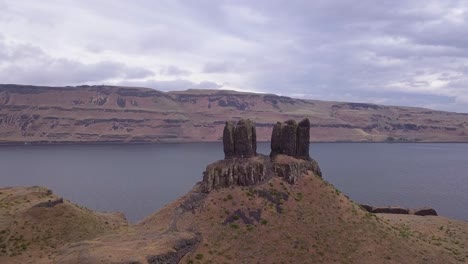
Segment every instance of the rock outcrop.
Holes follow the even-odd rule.
[[[225,159],[208,165],[203,174],[203,180],[201,186],[201,191],[207,193],[214,189],[229,187],[233,185],[242,186],[252,186],[263,182],[275,176],[281,177],[290,184],[295,184],[299,177],[311,173],[321,177],[322,173],[316,161],[310,158],[309,153],[309,149],[310,123],[308,119],[304,119],[298,124],[293,120],[288,120],[283,124],[279,122],[274,126],[272,134],[271,153],[269,158],[263,155],[257,155],[256,150],[256,134],[255,125],[249,120],[240,119],[236,126],[231,122],[226,122],[223,132],[223,143]]]
[[[322,177],[322,174],[317,162],[313,159],[307,160],[299,159],[292,157],[284,155],[276,155],[273,159],[273,170],[275,175],[282,178],[289,183],[294,184],[300,177],[309,173],[309,172],[313,172],[316,176]]]
[[[236,158],[250,158],[256,156],[256,133],[255,126],[253,122],[247,119],[248,120],[240,119],[235,127],[232,122],[226,122],[226,124],[223,133],[223,142],[225,157],[225,159]]]
[[[410,214],[422,216],[433,215],[431,216],[436,216],[438,215],[434,208],[425,207],[423,208],[422,208],[410,210]]]
[[[209,192],[214,189],[228,187],[233,185],[244,186],[250,186],[255,185],[270,179],[273,175],[272,165],[269,157],[263,155],[259,155],[249,159],[229,159],[221,160],[212,164],[208,165],[203,174],[202,188],[202,192]]]
[[[422,216],[431,215],[437,216],[438,215],[436,211],[432,208],[427,207],[416,209],[411,209],[399,207],[392,206],[386,207],[375,207],[368,205],[364,204],[360,204],[361,208],[362,208],[367,211],[373,213],[377,213],[398,214],[409,214]]]
[[[34,207],[43,207],[50,208],[55,206],[59,204],[63,204],[64,203],[63,198],[57,198],[57,199],[45,201],[46,202],[41,202],[35,205]],[[52,195],[52,194],[53,193],[49,194]]]
[[[380,213],[397,214],[409,214],[409,209],[400,207],[375,207],[377,208],[373,208],[372,213]]]
[[[299,158],[304,159],[310,159],[309,153],[310,123],[309,119],[305,118],[297,124],[295,120],[288,120],[283,123],[279,122],[274,125],[271,140],[271,153],[270,155],[272,158],[277,155],[282,154]]]

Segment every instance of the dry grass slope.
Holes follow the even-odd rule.
[[[212,191],[208,194],[200,193],[200,185],[195,186],[192,191],[135,225],[127,225],[120,215],[96,213],[65,201],[52,207],[34,207],[39,203],[58,198],[44,188],[5,188],[0,190],[0,263],[162,263],[216,263],[467,263],[468,223],[440,217],[427,217],[408,215],[375,215],[365,211],[338,190],[318,176],[310,173],[300,178],[293,186],[277,176],[263,184],[249,187],[230,187]]]
[[[124,215],[115,213],[110,214],[96,213],[90,210],[65,201],[52,207],[38,207],[39,204],[58,199],[50,190],[40,187],[25,188],[19,187],[17,188],[0,188],[0,263],[7,263],[13,260],[18,263],[50,263],[60,247],[69,242],[80,241],[111,233],[127,225]]]

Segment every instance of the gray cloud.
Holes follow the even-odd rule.
[[[4,39],[0,39],[0,76],[4,81],[13,74],[13,81],[23,80],[34,84],[49,83],[64,85],[76,83],[99,82],[114,79],[114,83],[136,83],[159,89],[220,88],[219,83],[229,84],[229,88],[293,95],[316,99],[366,101],[394,104],[402,104],[468,112],[468,38],[463,37],[468,30],[468,2],[461,0],[404,0],[386,1],[364,0],[325,0],[284,2],[279,0],[199,1],[181,0],[177,1],[167,0],[158,1],[142,0],[116,2],[111,0],[68,2],[40,3],[5,0],[0,11],[0,25]],[[83,57],[72,56],[76,49],[83,53]],[[15,47],[11,49],[10,40],[19,40]],[[207,80],[206,86],[198,80]]]
[[[176,66],[170,65],[171,66],[164,67],[164,68],[160,70],[160,74],[172,76],[185,76],[190,75],[191,72],[187,70],[182,69]]]
[[[217,73],[233,71],[235,66],[227,62],[212,62],[204,65],[204,67],[203,71],[206,73]]]
[[[47,54],[41,49],[28,44],[9,44],[5,42],[0,37],[0,56],[3,60],[0,63],[0,79],[6,83],[27,83],[52,85],[75,84],[101,82],[116,78],[131,79],[139,79],[155,75],[152,71],[141,67],[130,67],[118,62],[110,61],[102,61],[95,63],[84,63],[74,60],[63,58],[55,58]]]

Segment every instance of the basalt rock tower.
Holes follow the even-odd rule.
[[[234,158],[250,158],[256,156],[256,132],[254,123],[248,119],[246,120],[242,119],[238,121],[236,126],[231,122],[226,122],[226,124],[223,133],[223,142],[225,157],[225,159]]]
[[[305,118],[297,124],[295,120],[289,120],[283,123],[279,122],[274,125],[272,133],[271,142],[271,152],[270,156],[273,158],[275,155],[281,154],[303,159],[310,160],[309,149],[310,127],[310,122],[308,118]]]
[[[299,177],[309,173],[313,173],[321,178],[321,172],[318,165],[309,155],[309,147],[310,123],[307,118],[297,124],[295,120],[288,120],[283,124],[279,122],[273,127],[270,157],[256,153],[256,131],[253,121],[240,119],[235,126],[233,122],[226,122],[223,134],[223,143],[225,158],[209,165],[204,172],[203,179],[201,186],[201,191],[207,193],[215,189],[222,188],[234,185],[241,186],[250,186],[263,183],[275,176],[281,177],[291,184],[295,183]]]

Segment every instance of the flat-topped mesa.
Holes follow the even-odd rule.
[[[273,157],[279,154],[291,156],[303,159],[310,160],[309,150],[310,128],[310,122],[308,118],[305,118],[297,124],[295,120],[288,120],[283,123],[279,122],[274,125],[271,140],[271,152],[270,156]]]
[[[223,133],[223,144],[225,156],[225,159],[236,158],[250,158],[256,156],[256,132],[254,123],[248,119],[246,120],[242,119],[238,121],[236,126],[231,122],[226,122],[226,124]]]

